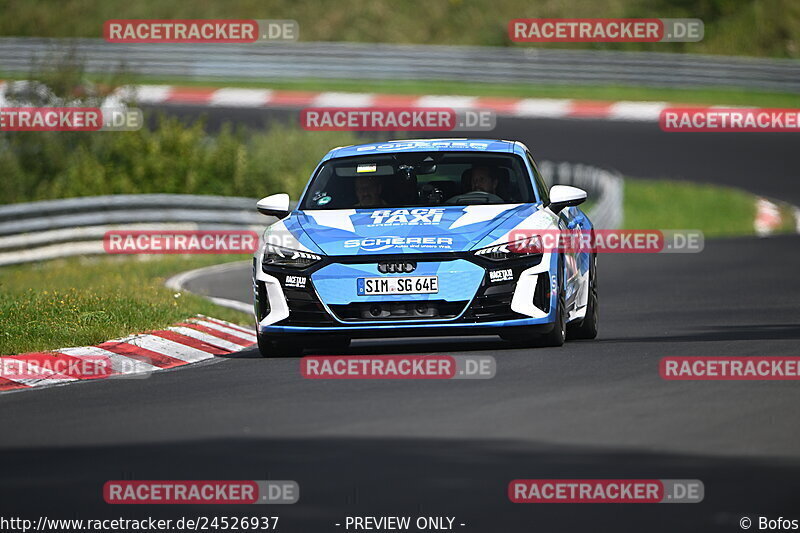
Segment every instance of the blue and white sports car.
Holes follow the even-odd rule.
[[[594,338],[597,332],[598,310],[595,255],[591,251],[564,252],[543,248],[537,233],[570,230],[592,231],[591,221],[577,206],[587,198],[584,190],[559,184],[548,190],[528,149],[520,141],[445,139],[437,140],[408,140],[335,148],[321,160],[294,210],[287,194],[277,194],[258,201],[259,212],[280,218],[265,231],[263,245],[254,256],[253,281],[259,346],[264,356],[291,355],[317,343],[331,349],[345,349],[353,338],[411,336],[499,335],[504,339],[528,345],[561,346],[567,338]]]

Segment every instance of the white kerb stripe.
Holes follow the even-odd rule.
[[[540,117],[559,117],[566,116],[572,104],[572,100],[566,99],[524,99],[519,101],[516,107],[515,115],[519,116]]]
[[[113,371],[124,374],[152,372],[161,369],[149,363],[125,356],[97,347],[90,346],[86,347],[67,348],[58,350],[61,353],[79,358],[84,356],[101,357],[107,357],[111,362]]]
[[[621,101],[611,105],[609,111],[608,118],[615,119],[630,120],[653,121],[659,120],[661,111],[667,107],[667,102],[643,102]]]
[[[143,85],[135,87],[134,91],[135,97],[137,103],[161,103],[166,101],[172,91],[173,86],[167,85]]]
[[[6,377],[6,379],[32,387],[39,386],[54,385],[68,382],[77,381],[77,379],[57,374],[48,368],[42,367],[30,361],[21,360],[24,361],[30,374],[47,376],[47,375],[60,377],[48,378],[20,378]]]
[[[41,379],[21,378],[15,379],[9,378],[5,378],[14,382],[28,386],[28,387],[45,386],[60,384],[69,382],[78,381],[78,380],[73,378],[57,379]]]
[[[373,104],[373,95],[369,93],[357,93],[335,92],[323,92],[313,99],[312,105],[319,107],[367,107]]]
[[[215,106],[248,107],[260,107],[266,105],[272,96],[272,90],[225,88],[214,92],[208,105]]]
[[[459,109],[469,108],[473,108],[477,97],[461,96],[448,96],[431,95],[427,96],[423,96],[417,99],[414,105],[416,107],[439,107]]]
[[[234,336],[241,339],[246,342],[256,342],[256,336],[251,333],[247,333],[231,328],[211,322],[197,319],[194,319],[190,322],[218,331]]]
[[[206,316],[199,313],[196,317],[198,319],[203,319],[211,321],[222,324],[230,328],[235,329],[243,333],[246,333],[251,335],[255,335],[254,329],[249,329],[245,327],[223,320],[211,317]]]
[[[166,355],[187,362],[196,362],[208,359],[213,358],[213,354],[179,343],[163,338],[152,335],[144,335],[128,341],[131,344]]]
[[[233,352],[246,348],[237,344],[211,335],[191,328],[185,327],[178,326],[166,328],[169,330],[207,343]]]

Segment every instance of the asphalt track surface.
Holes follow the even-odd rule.
[[[0,515],[92,518],[236,514],[281,516],[281,531],[344,531],[335,525],[349,515],[456,516],[456,530],[485,532],[610,531],[738,531],[741,516],[800,517],[800,388],[793,382],[673,382],[660,379],[657,364],[662,356],[797,356],[800,337],[799,277],[800,236],[712,240],[700,254],[606,255],[599,258],[601,323],[598,340],[567,343],[563,348],[517,349],[495,338],[357,341],[350,352],[356,354],[490,354],[497,359],[497,376],[491,380],[419,381],[318,381],[301,378],[298,359],[262,359],[254,350],[185,369],[157,373],[148,379],[107,381],[0,395]],[[524,140],[543,158],[599,163],[647,177],[668,176],[738,185],[743,174],[714,169],[771,168],[769,178],[747,181],[751,190],[787,199],[800,197],[794,178],[798,155],[785,136],[698,136],[694,142],[660,133],[656,125],[566,121],[537,121],[523,130],[512,120],[494,134]],[[293,479],[301,485],[299,504],[269,507],[108,506],[102,502],[102,484],[109,479]],[[704,503],[675,505],[510,504],[506,492],[509,481],[519,478],[610,478],[701,479],[705,485]],[[198,278],[188,285],[194,291],[245,301],[251,296],[248,263],[225,274]],[[693,155],[680,154],[693,142],[700,143]]]

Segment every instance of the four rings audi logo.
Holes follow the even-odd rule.
[[[385,262],[378,262],[378,269],[380,273],[412,273],[416,268],[416,262],[410,261],[387,261]]]

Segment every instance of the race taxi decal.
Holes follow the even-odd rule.
[[[371,226],[419,225],[434,225],[440,223],[445,212],[445,208],[417,208],[415,209],[407,209],[377,210],[370,214],[372,221]]]

